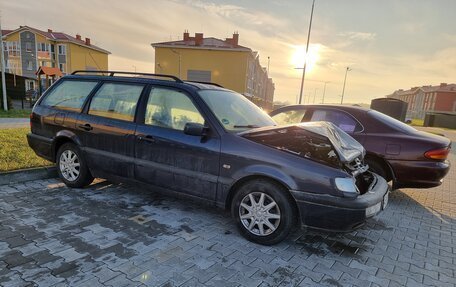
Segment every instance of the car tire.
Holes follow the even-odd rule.
[[[369,170],[377,174],[382,177],[386,180],[388,181],[388,176],[386,171],[382,165],[381,164],[374,160],[366,160],[367,165],[368,163],[369,169]]]
[[[295,224],[296,218],[296,212],[292,200],[285,189],[281,185],[268,180],[260,179],[247,182],[240,187],[233,198],[231,206],[231,212],[236,221],[238,229],[244,237],[253,242],[264,245],[273,245],[285,239],[292,230]]]
[[[64,143],[59,149],[57,153],[56,162],[58,174],[64,183],[69,187],[75,188],[79,188],[84,187],[90,184],[94,179],[89,170],[86,162],[83,157],[80,149],[75,144],[71,143]]]

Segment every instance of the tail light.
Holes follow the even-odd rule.
[[[427,151],[424,155],[426,158],[438,160],[443,160],[447,159],[447,157],[450,151],[450,147],[445,147],[447,148],[443,148]]]

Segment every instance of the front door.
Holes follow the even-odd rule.
[[[95,176],[105,177],[105,175],[122,177],[133,178],[134,154],[134,135],[136,127],[135,121],[135,115],[137,104],[145,85],[139,84],[105,82],[98,90],[92,98],[89,105],[87,113],[82,113],[79,118],[76,126],[82,134],[83,149],[91,169]]]
[[[136,141],[135,152],[136,158],[135,175],[138,180],[166,188],[208,199],[215,199],[217,182],[219,174],[220,140],[214,129],[210,129],[207,136],[195,136],[184,134],[184,125],[189,122],[205,124],[205,119],[189,95],[179,90],[163,87],[153,87],[150,92],[145,109],[144,123],[138,124],[136,132]]]

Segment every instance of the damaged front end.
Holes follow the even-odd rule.
[[[311,122],[285,126],[260,128],[246,131],[239,134],[245,138],[268,146],[286,152],[335,168],[342,169],[352,176],[349,178],[339,178],[335,179],[335,186],[347,197],[355,197],[368,191],[371,186],[375,184],[375,177],[368,170],[368,165],[364,163],[365,150],[362,145],[346,133],[331,123],[327,122]]]

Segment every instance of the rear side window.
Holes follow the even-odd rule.
[[[311,121],[327,121],[332,123],[337,126],[345,132],[350,133],[361,131],[362,129],[361,125],[351,116],[344,112],[335,110],[315,110],[312,115]]]
[[[92,98],[88,113],[94,115],[110,118],[128,121],[133,121],[138,101],[144,86],[142,85],[123,84],[113,83],[104,83],[102,86]]]
[[[93,81],[70,81],[66,80],[59,84],[48,94],[46,96],[41,103],[41,105],[53,107],[66,110],[80,112],[85,100],[94,88],[98,83]]]
[[[204,119],[193,103],[187,95],[179,91],[161,88],[153,88],[150,94],[147,105],[145,120],[145,124],[151,125],[183,131],[186,123],[197,123],[204,124]]]
[[[302,120],[306,111],[305,109],[301,109],[297,110],[291,110],[282,112],[277,114],[273,116],[272,117],[277,124],[281,125],[285,125],[297,123],[300,123]]]

